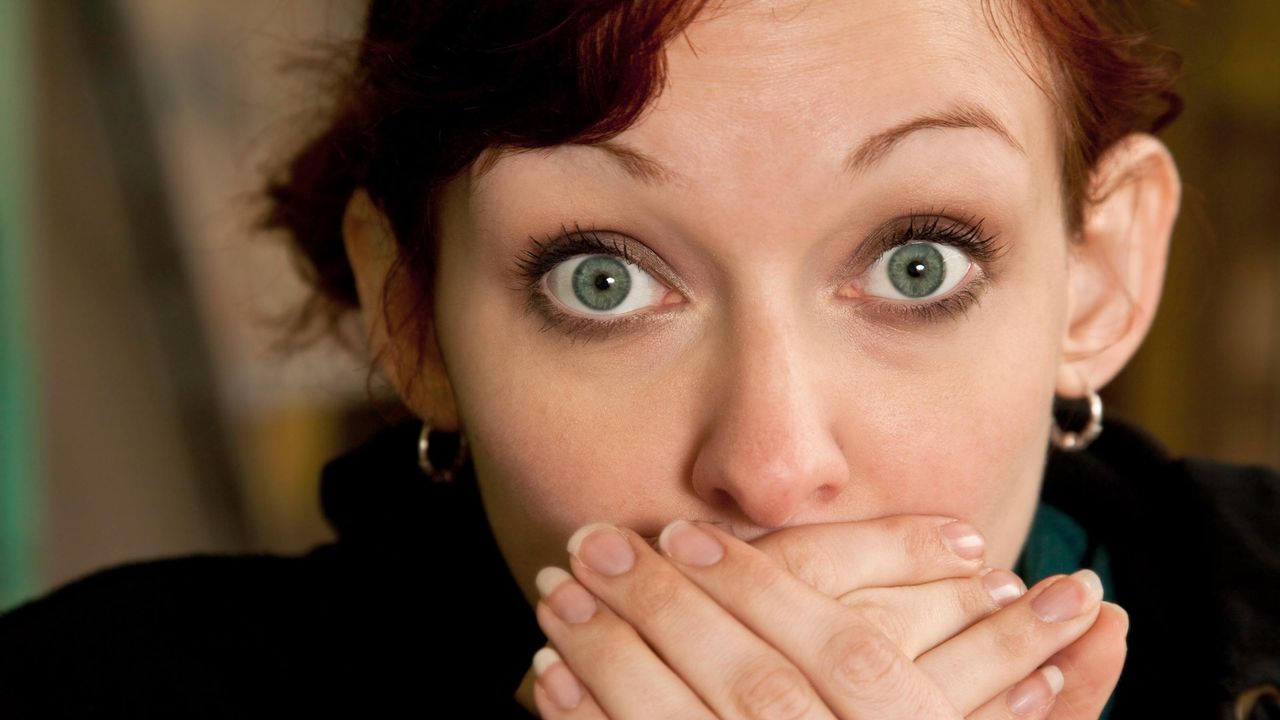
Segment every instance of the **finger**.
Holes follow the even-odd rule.
[[[810,683],[796,666],[746,627],[657,553],[636,533],[606,525],[588,525],[574,534],[569,544],[571,570],[584,587],[627,622],[719,718],[770,717],[807,718],[832,718]],[[611,712],[610,703],[601,697],[602,704]],[[834,600],[824,598],[828,603],[839,606]]]
[[[955,712],[926,676],[882,633],[855,611],[815,590],[759,550],[710,525],[676,522],[666,527],[659,539],[659,546],[677,568],[760,637],[792,661],[813,684],[829,708],[842,718],[954,718]]]
[[[596,702],[586,691],[556,651],[545,646],[534,655],[533,668],[537,678],[533,691],[535,705],[541,720],[603,720],[607,717]]]
[[[974,624],[1018,599],[1026,592],[1025,586],[1017,576],[1005,570],[990,569],[981,576],[941,580],[919,585],[896,588],[871,588],[850,593],[839,599],[844,605],[855,610],[874,625],[899,647],[906,656],[913,660]]]
[[[1103,602],[1097,620],[1084,636],[1049,660],[1061,668],[1066,680],[1066,689],[1055,704],[1051,716],[1052,720],[1094,720],[1099,717],[1119,679],[1127,651],[1126,639],[1129,623],[1128,614],[1117,605]]]
[[[631,626],[602,604],[561,568],[546,568],[538,574],[537,585],[543,597],[534,609],[539,625],[562,657],[564,663],[609,717],[618,720],[645,719],[655,717],[710,718],[711,714],[696,694],[645,643]]]
[[[1044,663],[1051,656],[1083,636],[1096,619],[1102,594],[1101,582],[1093,571],[1083,570],[1071,576],[1054,576],[1040,583],[1017,601],[918,658],[917,665],[932,678],[962,714],[967,714]]]
[[[984,567],[985,539],[969,524],[944,517],[900,515],[859,522],[803,525],[780,530],[755,540],[752,544],[798,577],[828,596],[836,597],[861,588],[912,585],[953,577],[976,576]]]
[[[1064,677],[1062,671],[1055,665],[1050,664],[1040,668],[1005,692],[992,699],[976,711],[967,716],[966,720],[1039,720],[1047,717],[1057,706],[1056,701],[1060,696],[1064,686]],[[1096,715],[1088,720],[1097,720]]]

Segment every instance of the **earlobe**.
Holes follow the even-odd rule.
[[[410,331],[411,314],[415,304],[404,283],[405,273],[397,273],[398,246],[390,223],[364,189],[356,189],[345,208],[342,226],[344,248],[354,277],[369,349],[377,372],[383,376],[411,410],[435,429],[453,431],[460,427],[456,405],[433,328],[424,328],[422,348],[418,352],[417,333]]]
[[[1068,308],[1056,394],[1066,397],[1079,397],[1108,383],[1133,356],[1151,327],[1162,291],[1169,243],[1180,202],[1181,185],[1173,158],[1160,140],[1145,134],[1135,134],[1118,141],[1100,160],[1091,179],[1091,190],[1078,240],[1068,248]]]

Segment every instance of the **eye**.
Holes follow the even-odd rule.
[[[887,251],[878,258],[866,272],[863,288],[866,294],[887,299],[915,301],[926,300],[945,295],[957,286],[968,274],[973,262],[967,254],[954,246],[931,242],[910,242]]]
[[[549,294],[566,308],[580,314],[618,316],[655,304],[668,292],[667,287],[637,265],[615,255],[594,254],[573,256],[555,265],[546,275],[546,287]]]

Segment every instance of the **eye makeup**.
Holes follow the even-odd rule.
[[[621,234],[584,228],[575,224],[572,230],[562,225],[561,232],[543,238],[529,237],[530,245],[516,258],[514,273],[519,282],[520,290],[528,296],[526,311],[540,316],[544,322],[539,331],[556,330],[572,341],[605,340],[617,329],[635,329],[658,321],[667,313],[660,309],[615,316],[602,315],[582,316],[566,312],[548,294],[545,277],[559,264],[577,256],[604,255],[616,257],[649,273],[660,282],[677,291],[683,291],[683,286],[658,255],[641,244]]]
[[[854,278],[852,284],[856,306],[888,323],[934,323],[961,317],[975,303],[996,274],[999,257],[1004,253],[993,234],[984,233],[982,218],[959,219],[938,211],[908,214],[883,223],[860,244],[838,274],[842,278]],[[637,267],[676,292],[685,290],[666,263],[643,244],[622,234],[574,225],[572,229],[562,225],[560,232],[543,238],[529,237],[529,244],[516,259],[513,274],[519,281],[519,290],[527,295],[527,311],[537,314],[544,321],[540,331],[556,330],[572,341],[602,340],[621,330],[636,330],[662,320],[677,304],[614,316],[599,314],[589,316],[568,312],[548,293],[546,277],[556,266],[575,257],[598,255],[614,256]],[[954,289],[941,297],[916,302],[870,296],[859,292],[859,281],[881,256],[910,243],[933,243],[958,248],[972,261],[965,278]]]
[[[977,302],[982,293],[998,274],[1000,258],[1006,249],[997,242],[997,235],[984,232],[984,220],[977,217],[958,219],[939,210],[925,213],[915,213],[894,219],[881,225],[860,245],[846,264],[840,276],[859,278],[854,283],[855,299],[860,307],[890,322],[910,322],[925,324],[958,319]],[[865,276],[881,257],[911,243],[932,243],[953,247],[963,252],[972,262],[966,275],[954,289],[941,297],[916,301],[881,298],[857,292]]]

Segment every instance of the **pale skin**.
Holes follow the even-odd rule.
[[[380,369],[411,408],[435,428],[466,430],[493,532],[559,656],[543,656],[533,701],[546,717],[752,717],[762,697],[788,699],[796,717],[1096,717],[1119,675],[1127,621],[1121,609],[1099,602],[1088,577],[1051,578],[1026,592],[1011,574],[1038,498],[1053,395],[1076,396],[1106,384],[1131,357],[1152,323],[1180,190],[1174,162],[1158,139],[1135,134],[1112,146],[1095,169],[1081,231],[1072,234],[1064,219],[1055,109],[1034,81],[1036,52],[1000,43],[975,2],[744,3],[700,18],[667,50],[669,81],[649,111],[605,148],[574,146],[500,156],[485,173],[474,167],[451,182],[441,200],[435,309],[425,360],[401,327],[412,289],[385,282],[396,246],[374,202],[361,190],[349,204],[343,232]],[[578,226],[627,251],[636,308],[586,313],[557,285],[519,277],[519,258]],[[876,239],[941,221],[948,227],[979,227],[991,253],[969,253],[947,269],[953,285],[926,298],[889,297]],[[546,307],[589,324],[626,316],[632,324],[571,337],[530,304],[530,293],[543,293]],[[1034,607],[1054,587],[1078,600],[1070,618],[1047,621]],[[1046,701],[1014,716],[1012,691],[1035,686]],[[684,561],[682,546],[721,548],[710,566]],[[590,559],[631,562],[616,575],[592,570]],[[851,657],[868,661],[854,683],[839,681]],[[669,528],[656,549],[647,544],[677,519],[718,524]],[[950,297],[952,313],[908,313]],[[751,674],[787,679],[772,696]],[[574,532],[596,521],[612,526],[594,534]],[[714,644],[696,628],[717,628]]]

